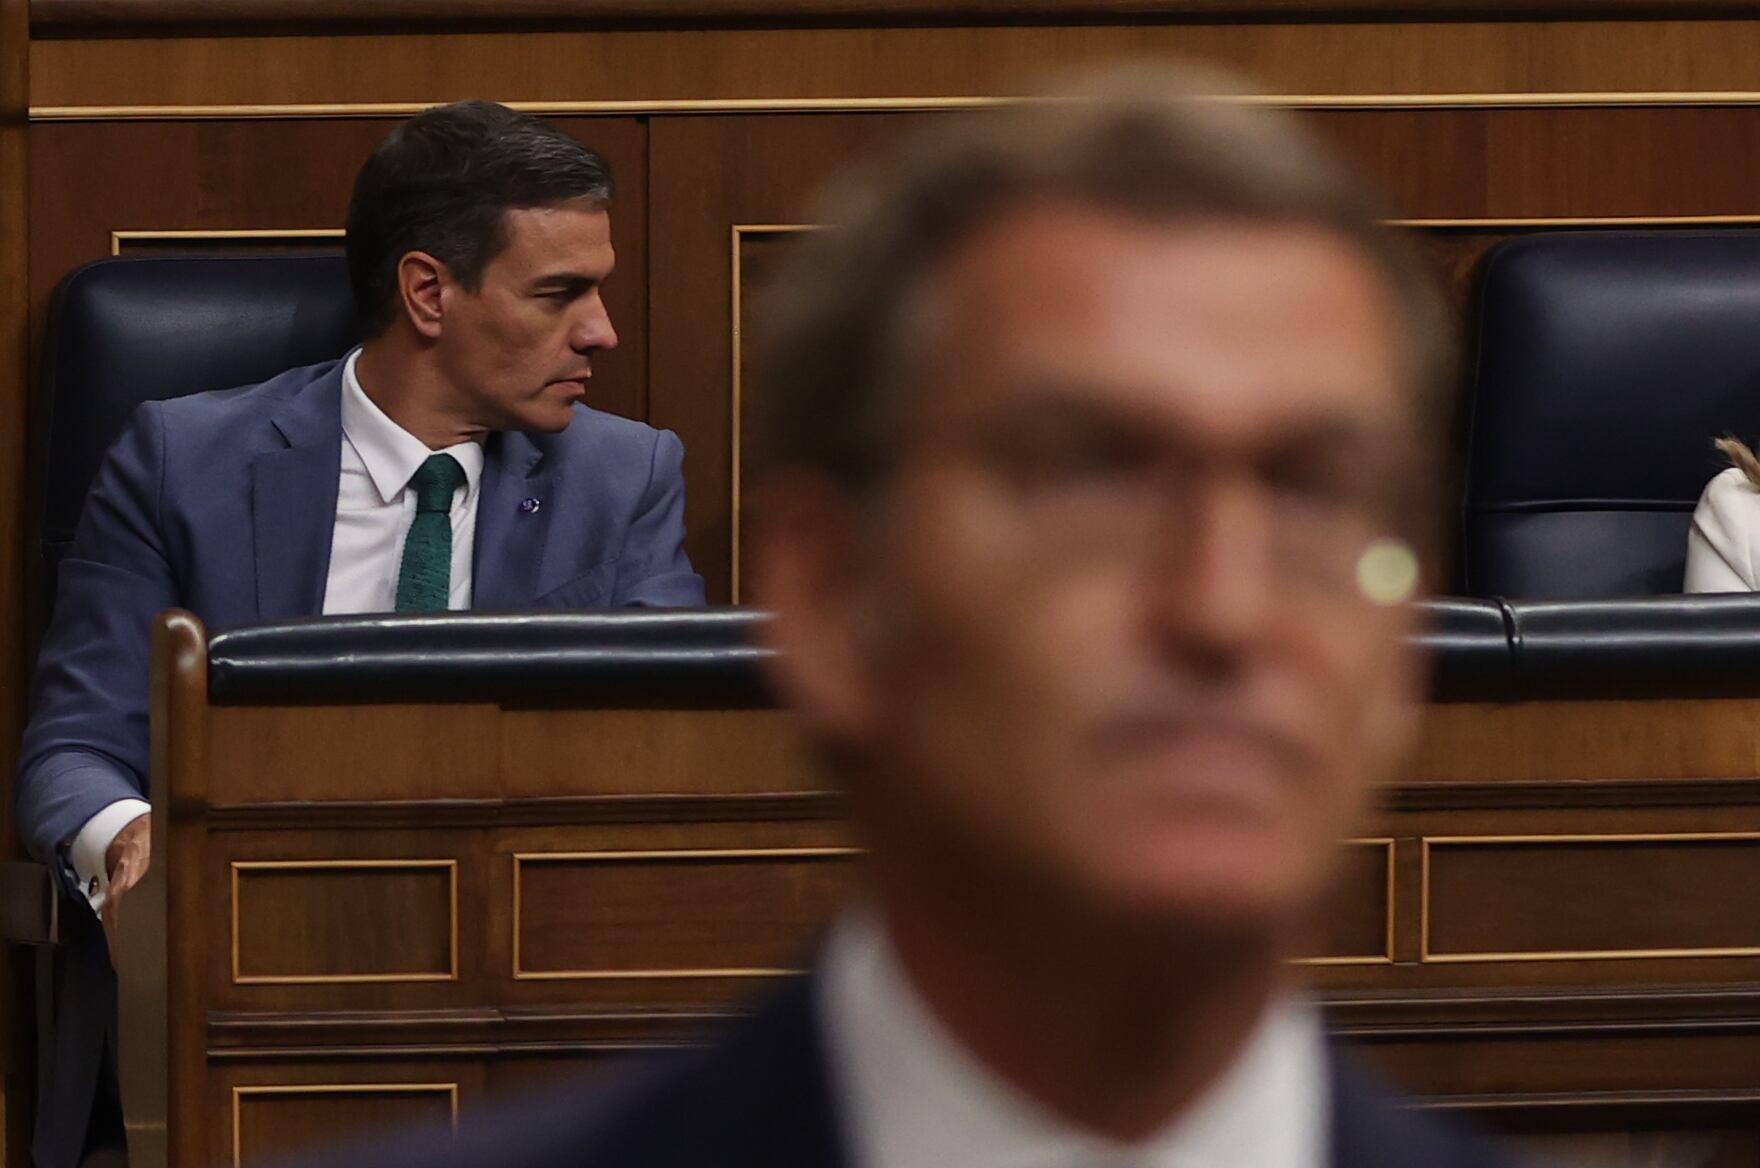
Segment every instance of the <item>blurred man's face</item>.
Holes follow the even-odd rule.
[[[608,215],[602,206],[581,201],[505,212],[506,247],[485,266],[479,289],[471,290],[453,281],[446,285],[445,324],[437,353],[450,383],[468,399],[474,422],[492,430],[556,432],[569,425],[573,405],[584,397],[595,354],[616,346],[617,337],[600,292],[615,264]]]
[[[1361,553],[1390,532],[1414,437],[1387,287],[1350,246],[1316,228],[1228,222],[1162,225],[1051,203],[1011,213],[959,248],[926,292],[932,329],[927,381],[912,387],[909,439],[874,518],[856,521],[859,565],[849,573],[847,676],[836,686],[804,689],[808,715],[856,748],[877,848],[930,847],[1047,881],[1108,911],[1219,925],[1284,919],[1312,900],[1372,781],[1387,778],[1407,741],[1416,670],[1403,645],[1409,610],[1370,602],[1357,585]]]

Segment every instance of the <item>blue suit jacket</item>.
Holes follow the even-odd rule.
[[[340,472],[342,361],[294,369],[256,386],[146,403],[100,465],[60,574],[54,613],[39,656],[16,790],[17,823],[31,854],[61,870],[56,851],[94,814],[116,799],[147,795],[150,629],[156,613],[175,606],[191,610],[212,628],[320,613],[326,585]],[[577,405],[572,423],[557,435],[502,433],[489,438],[478,504],[473,567],[473,607],[492,610],[703,604],[703,586],[684,554],[682,444],[670,433]],[[38,1162],[73,1163],[85,1115],[96,1080],[110,1009],[93,1018],[72,1016],[74,1000],[90,1016],[109,973],[97,929],[69,944],[66,1010],[58,1026],[56,1063],[39,1114],[65,1130],[52,1138],[59,1152],[45,1159],[47,1133],[39,1123]]]
[[[445,1128],[380,1137],[373,1145],[307,1161],[307,1168],[573,1168],[583,1165],[613,1165],[622,1168],[847,1168],[854,1162],[845,1144],[838,1102],[828,1076],[810,978],[795,978],[706,1049],[659,1056],[619,1078],[599,1070],[592,1079],[465,1122],[455,1140]],[[1330,1168],[1511,1168],[1504,1152],[1451,1123],[1408,1110],[1369,1076],[1335,1053],[1331,1061],[1329,1145],[1322,1160]]]

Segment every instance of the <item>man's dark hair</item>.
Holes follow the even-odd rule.
[[[604,159],[545,121],[488,101],[471,100],[430,109],[397,127],[372,154],[357,176],[346,219],[346,248],[350,282],[367,335],[377,335],[390,325],[396,311],[398,262],[411,251],[422,251],[441,261],[466,288],[477,289],[486,266],[506,245],[505,212],[578,200],[604,205],[613,197],[612,173]]]

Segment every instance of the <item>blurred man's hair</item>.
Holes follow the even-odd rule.
[[[1206,70],[1141,67],[1101,74],[1042,99],[959,118],[912,139],[834,186],[817,220],[827,226],[796,245],[765,299],[757,351],[762,390],[751,453],[757,472],[813,467],[858,497],[885,480],[926,354],[915,310],[924,282],[973,232],[1011,210],[1034,202],[1065,201],[1155,222],[1239,221],[1311,225],[1337,233],[1385,277],[1402,336],[1421,450],[1440,450],[1453,411],[1454,334],[1435,283],[1406,238],[1383,226],[1380,202],[1288,112],[1246,99],[1238,81]],[[1414,485],[1414,533],[1428,542],[1441,475]]]
[[[403,255],[420,250],[441,261],[466,289],[477,291],[485,268],[507,245],[506,212],[582,200],[601,207],[613,197],[613,178],[605,160],[550,123],[492,102],[469,100],[430,109],[397,126],[375,150],[357,176],[346,218],[347,266],[357,306],[368,336],[380,334],[393,321],[397,307],[397,270]]]

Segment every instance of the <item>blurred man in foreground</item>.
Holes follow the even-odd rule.
[[[464,1162],[512,1165],[762,1165],[1333,1168],[1501,1164],[1494,1151],[1400,1109],[1334,1055],[1292,972],[1338,849],[1375,783],[1390,778],[1412,732],[1423,672],[1407,643],[1420,551],[1430,547],[1448,360],[1436,297],[1350,179],[1282,114],[1245,105],[1193,102],[1153,76],[1111,81],[1065,101],[990,114],[917,140],[857,180],[787,271],[771,305],[758,583],[779,653],[775,681],[846,788],[870,858],[864,895],[833,927],[812,968],[708,1049],[658,1066],[578,1105],[468,1127],[454,1154]]]

